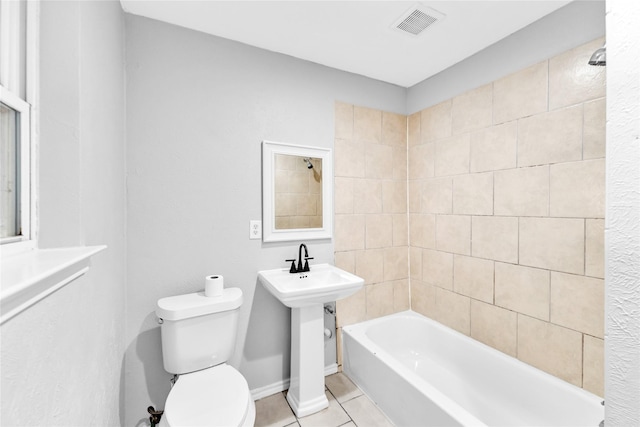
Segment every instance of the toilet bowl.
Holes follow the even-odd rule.
[[[255,420],[255,407],[247,382],[241,373],[227,363],[233,351],[236,336],[238,315],[242,300],[242,291],[238,288],[227,288],[219,296],[209,297],[203,292],[168,297],[158,300],[156,311],[161,327],[163,362],[165,370],[178,376],[165,402],[164,412],[159,425],[165,427],[252,427]]]
[[[160,427],[212,427],[216,426],[225,427],[232,426],[253,427],[255,419],[255,405],[251,397],[248,385],[244,377],[232,367],[226,364],[222,364],[214,367],[180,376],[171,390],[165,404],[165,411],[160,423]]]

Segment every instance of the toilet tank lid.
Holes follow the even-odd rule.
[[[222,295],[217,297],[209,297],[205,296],[204,291],[200,292],[163,298],[157,301],[156,314],[159,318],[166,320],[179,320],[189,318],[237,309],[243,303],[242,292],[241,288],[225,288]]]

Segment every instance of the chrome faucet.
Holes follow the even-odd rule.
[[[294,273],[309,272],[310,268],[307,260],[314,259],[313,257],[309,257],[307,248],[306,244],[302,243],[299,248],[298,261],[296,268],[296,259],[289,259],[285,261],[292,262],[291,267],[289,272],[293,274]],[[302,260],[302,250],[304,247],[304,258],[305,262],[303,267]]]

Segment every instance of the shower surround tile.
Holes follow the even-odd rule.
[[[470,335],[470,310],[471,298],[440,288],[436,288],[435,292],[436,294],[435,320],[466,335]]]
[[[410,309],[410,288],[408,279],[404,279],[393,282],[393,290],[394,312],[398,312],[405,311]]]
[[[366,143],[365,146],[365,175],[367,178],[384,179],[393,179],[393,162],[389,160],[393,158],[393,152],[392,147],[380,144]]]
[[[494,261],[458,255],[454,255],[453,284],[453,288],[455,292],[471,297],[478,300],[493,303],[494,299]]]
[[[500,125],[486,128],[480,131],[471,133],[470,138],[470,172],[482,172],[513,168],[516,168],[517,128],[517,120]]]
[[[345,265],[347,270],[365,279],[365,288],[351,296],[337,302],[337,323],[338,327],[404,310],[409,307],[409,259],[408,252],[409,228],[407,212],[408,198],[407,191],[413,188],[407,176],[407,145],[408,133],[406,116],[359,106],[350,106],[336,102],[335,176],[334,197],[336,201],[335,216],[334,250],[337,264]],[[427,174],[433,175],[433,154],[429,155],[428,147],[419,146],[422,155],[418,157]],[[418,139],[421,117],[419,113],[415,118],[418,126]],[[303,426],[307,422],[301,418],[300,422]],[[352,131],[348,128],[351,120]]]
[[[409,179],[423,179],[433,177],[435,169],[435,143],[428,143],[415,146],[409,148],[408,168],[409,167],[408,173]]]
[[[382,202],[383,212],[388,213],[406,213],[407,209],[407,182],[406,181],[395,180],[397,181],[382,181]]]
[[[471,326],[470,333],[471,337],[503,352],[513,357],[516,357],[517,341],[517,313],[497,307],[489,303],[485,303],[472,299],[471,302],[470,322]]]
[[[518,263],[518,218],[514,217],[484,216],[472,216],[472,256],[482,258],[513,263]]]
[[[599,396],[604,396],[604,340],[586,335],[584,337],[584,352],[583,359],[584,361],[583,388]]]
[[[384,258],[383,262],[384,274],[384,281],[391,281],[408,278],[408,247],[386,247],[384,250]]]
[[[601,159],[550,165],[550,215],[556,217],[604,218],[605,204],[605,160]]]
[[[551,322],[598,338],[604,338],[604,280],[555,272],[551,272],[550,315]]]
[[[422,250],[422,279],[424,282],[435,286],[452,290],[453,288],[453,254],[426,249]]]
[[[452,125],[451,110],[452,104],[451,99],[426,109],[421,112],[421,122],[420,126],[421,132],[421,142],[424,143],[432,142],[436,140],[448,137],[452,135]]]
[[[407,142],[409,147],[422,144],[421,135],[421,113],[417,112],[407,117]]]
[[[394,113],[386,112],[382,111],[382,138],[381,142],[386,145],[390,145],[405,148],[406,153],[407,139],[407,117],[403,115]]]
[[[550,287],[550,271],[539,269],[504,263],[496,262],[495,267],[495,305],[542,320],[549,321]]]
[[[436,218],[436,248],[439,250],[465,255],[470,255],[471,249],[471,217],[463,215],[438,215]]]
[[[365,284],[381,283],[384,279],[384,272],[383,267],[384,253],[383,249],[370,249],[362,251],[355,251],[355,274],[361,277],[365,280]]]
[[[588,62],[593,52],[604,45],[604,38],[600,38],[556,56],[549,60],[549,109],[553,110],[567,106],[573,105],[605,96],[605,90],[606,68],[590,66]]]
[[[523,265],[548,269],[550,270],[578,274],[584,274],[584,243],[585,239],[584,226],[584,219],[538,218],[520,218],[519,263]]]
[[[366,249],[391,247],[393,240],[393,219],[391,215],[386,215],[381,214],[377,215],[366,215],[366,232],[365,245]]]
[[[365,167],[364,146],[364,142],[355,142],[349,139],[336,139],[334,145],[335,153],[334,157],[335,161],[335,175],[343,177],[365,177]]]
[[[507,216],[548,216],[549,212],[549,166],[544,166],[530,167],[498,171],[494,173],[495,192],[494,205],[495,203],[494,211],[496,215]]]
[[[350,140],[353,138],[354,106],[353,105],[340,102],[335,102],[335,136],[337,139]]]
[[[418,198],[421,203],[421,211],[425,213],[436,214],[453,214],[453,181],[451,177],[444,177],[442,178],[431,178],[423,181],[421,193]]]
[[[435,302],[435,297],[436,287],[430,285],[424,282],[416,280],[411,282],[411,309],[430,318],[435,319],[436,315]]]
[[[604,278],[604,219],[586,219],[585,264],[585,275],[600,278]]]
[[[428,214],[411,214],[409,221],[412,245],[416,247],[436,249],[436,216]]]
[[[411,283],[413,286],[414,280],[418,281],[422,280],[422,249],[418,248],[414,246],[409,247],[410,267],[410,275]]]
[[[456,135],[487,127],[492,124],[492,108],[493,88],[491,84],[488,84],[467,92],[453,98],[452,103],[451,115],[452,119],[452,134]]]
[[[379,110],[358,106],[354,106],[354,140],[370,143],[381,143],[382,125],[382,112]]]
[[[493,124],[499,124],[524,117],[530,116],[541,113],[547,110],[548,96],[548,62],[544,61],[507,76],[494,82],[493,85]]]
[[[581,160],[582,156],[582,145],[583,111],[582,105],[578,105],[521,119],[518,122],[518,166],[521,167]]]
[[[407,147],[392,146],[393,164],[393,179],[402,181],[406,183],[408,170],[407,159]]]
[[[406,213],[400,214],[393,214],[393,247],[401,246],[408,247],[408,219]]]
[[[338,303],[338,324],[342,325],[410,307],[491,346],[590,391],[602,394],[603,362],[602,336],[604,255],[604,219],[599,210],[604,201],[604,179],[600,179],[604,164],[606,136],[604,70],[586,67],[583,58],[603,42],[597,40],[405,117],[406,142],[401,145],[402,118],[394,113],[378,113],[337,104],[336,157],[336,178],[353,178],[353,213],[348,193],[337,216],[361,216],[340,229],[347,233],[354,227],[356,237],[335,236],[337,247],[359,247],[336,253],[336,262],[356,270],[356,252],[366,252],[358,231],[368,216],[391,215],[392,228],[391,245],[374,249],[383,253],[361,266],[368,278],[367,290]],[[391,148],[391,174],[373,175],[365,185],[365,174],[373,174],[372,165],[378,153],[370,153],[368,166],[364,165],[369,146],[376,150],[382,145]],[[405,255],[390,263],[389,248],[401,248]],[[570,76],[582,72],[597,74],[591,82],[580,81],[584,76]],[[404,278],[393,280],[394,274],[388,276],[392,264],[394,271],[406,271]],[[373,129],[366,131],[358,127],[367,117]],[[398,192],[406,193],[405,210],[397,213],[403,201]],[[350,192],[349,184],[336,181],[336,187]]]
[[[352,250],[360,250],[365,248],[365,215],[335,215],[335,239],[334,247],[336,252]]]
[[[353,184],[354,188],[353,191],[354,203],[353,212],[357,214],[376,214],[382,212],[382,183],[380,180],[370,179],[354,179]],[[334,198],[338,197],[337,193]]]
[[[582,345],[583,335],[579,332],[526,316],[518,314],[518,323],[517,358],[529,364],[564,380],[579,387],[582,387]]]
[[[465,174],[469,172],[470,144],[470,134],[463,134],[461,135],[452,137],[436,141],[435,146],[435,176],[443,176]]]
[[[475,174],[461,175],[453,178],[453,214],[480,215],[492,215],[494,211],[493,205],[494,203],[494,173],[479,173]]]
[[[341,314],[336,317],[336,327],[340,328],[347,325],[361,322],[366,320],[366,286],[365,286],[354,294],[346,298],[336,301],[336,311]]]
[[[584,104],[584,118],[583,141],[583,159],[605,158],[606,134],[606,98],[601,98]]]
[[[392,283],[380,283],[378,284],[370,285],[366,286],[366,297],[367,301],[366,310],[366,319],[373,319],[394,313],[394,288]]]
[[[336,177],[334,181],[334,188],[335,194],[334,201],[335,203],[334,208],[335,214],[350,214],[354,213],[354,179],[350,178],[346,178]]]

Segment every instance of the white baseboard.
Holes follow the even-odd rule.
[[[287,379],[280,381],[264,386],[249,390],[254,401],[274,394],[288,389],[290,384],[290,379]],[[333,363],[333,364],[326,366],[324,372],[326,377],[327,376],[338,372],[338,367],[337,363]]]

